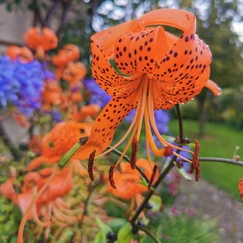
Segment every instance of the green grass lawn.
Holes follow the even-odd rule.
[[[226,126],[220,124],[212,123],[208,123],[206,126],[206,133],[205,137],[199,139],[201,146],[200,157],[213,157],[232,158],[234,152],[235,146],[239,146],[241,149],[237,153],[243,161],[243,131],[235,130]],[[201,162],[201,174],[203,178],[214,184],[219,188],[223,189],[229,193],[236,198],[240,200],[238,189],[238,182],[240,178],[243,178],[243,167],[223,163],[207,162]],[[198,123],[195,121],[190,121],[184,120],[183,124],[185,136],[191,139],[198,138],[197,134],[198,130]],[[170,121],[170,127],[171,131],[174,135],[178,135],[178,126],[177,121]]]

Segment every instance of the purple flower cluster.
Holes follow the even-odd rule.
[[[100,87],[93,78],[88,78],[90,79],[84,79],[83,82],[85,88],[89,91],[90,91],[91,95],[91,96],[88,101],[89,104],[96,104],[100,106],[102,108],[111,100],[111,96],[110,96],[102,89]]]
[[[5,106],[9,104],[16,106],[25,116],[30,117],[37,108],[38,110],[41,106],[41,97],[44,86],[45,73],[42,64],[37,61],[36,60],[28,63],[23,63],[19,61],[11,61],[7,56],[2,56],[0,59],[0,106]]]

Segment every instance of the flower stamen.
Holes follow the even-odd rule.
[[[95,150],[90,154],[88,162],[88,173],[91,180],[92,181],[94,181],[93,168],[94,161],[95,157],[96,150]]]
[[[113,174],[115,167],[115,165],[112,165],[109,170],[109,178],[110,184],[115,190],[116,188],[114,180],[113,175]]]
[[[190,169],[190,171],[191,175],[194,171],[195,169],[196,173],[195,177],[196,181],[199,181],[200,175],[200,164],[199,160],[200,144],[199,142],[196,138],[195,141],[195,147],[194,152],[192,156],[192,163]]]
[[[130,160],[131,168],[131,169],[135,169],[136,165],[137,158],[138,148],[138,142],[136,138],[137,137],[134,137],[132,143],[132,152]]]
[[[154,181],[155,176],[157,171],[158,166],[156,165],[154,165],[150,179],[148,183],[148,188],[149,190],[152,185]]]

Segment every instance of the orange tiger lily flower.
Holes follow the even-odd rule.
[[[60,105],[62,102],[62,90],[59,84],[54,80],[47,80],[45,83],[44,89],[42,97],[43,97],[43,106],[44,110],[50,111],[52,105]]]
[[[29,62],[33,60],[34,58],[32,53],[29,48],[25,47],[11,46],[9,46],[6,51],[6,55],[8,55],[12,61],[18,59],[23,62]]]
[[[68,65],[67,64],[71,61],[70,60],[66,54],[66,51],[64,51],[60,50],[57,55],[54,55],[51,60],[53,64],[59,68],[61,68],[63,70],[64,67]]]
[[[108,185],[108,191],[112,192],[113,195],[119,198],[126,199],[130,199],[134,197],[138,194],[140,194],[147,191],[148,187],[145,186],[140,183],[141,181],[141,177],[140,173],[136,170],[131,169],[130,163],[126,162],[123,162],[120,164],[121,172],[117,171],[114,172],[113,177],[116,185],[116,189],[111,186],[109,182]],[[146,161],[148,160],[142,159],[138,159],[136,163],[143,171],[147,178],[151,178],[152,172],[152,168],[154,167],[155,163],[151,162]],[[158,169],[157,171],[154,180],[156,180],[158,176]]]
[[[70,62],[76,61],[80,56],[79,48],[76,45],[72,44],[66,44],[58,53],[58,54],[52,57],[52,62],[55,66],[64,68]]]
[[[56,79],[58,80],[62,77],[64,70],[64,68],[69,64],[67,63],[75,61],[79,58],[80,54],[79,49],[76,45],[72,44],[66,44],[58,53],[58,54],[53,56],[51,60],[54,65],[58,67],[56,71]]]
[[[58,44],[58,39],[54,31],[46,27],[40,30],[39,28],[35,27],[31,28],[24,34],[24,39],[30,48],[35,49],[37,52],[37,56],[42,58],[43,56],[44,58],[44,52],[52,49],[56,48]]]
[[[85,106],[83,106],[79,111],[77,107],[74,107],[70,115],[69,116],[69,120],[71,120],[77,122],[84,121],[86,119],[91,117],[92,118],[96,117],[100,110],[101,109],[99,105],[94,104],[90,104]]]
[[[171,148],[185,150],[171,144],[162,137],[157,128],[154,116],[154,110],[163,109],[168,110],[177,104],[181,104],[189,101],[198,94],[205,86],[213,90],[215,94],[219,93],[219,88],[209,80],[210,68],[209,66],[212,60],[212,56],[208,47],[204,42],[200,40],[196,34],[196,19],[194,15],[186,11],[175,9],[159,9],[148,13],[139,18],[114,27],[109,28],[96,34],[91,37],[92,65],[92,72],[93,76],[102,89],[112,96],[112,99],[101,112],[93,124],[90,137],[86,144],[74,155],[74,159],[85,159],[95,150],[97,155],[102,153],[110,144],[113,138],[115,130],[122,120],[132,109],[136,108],[136,112],[133,120],[128,130],[120,141],[107,151],[103,153],[103,155],[119,145],[131,134],[123,154],[124,155],[132,143],[132,141],[139,141],[140,134],[143,121],[145,121],[146,135],[146,150],[150,161],[150,148],[156,156],[168,155],[171,153],[189,162],[192,162],[172,150]],[[176,28],[184,32],[181,36],[177,37],[164,30],[163,25]],[[162,149],[157,148],[152,135],[152,129],[164,148]],[[117,163],[121,161],[121,156]]]
[[[79,103],[79,102],[83,101],[83,97],[81,93],[80,92],[80,91],[75,92],[77,91],[72,91],[70,95],[71,97],[71,101],[75,103]]]
[[[71,122],[62,122],[57,124],[50,133],[46,134],[43,138],[42,143],[41,156],[38,157],[31,161],[27,168],[29,170],[33,170],[40,166],[43,163],[48,163],[50,164],[57,163],[61,158],[80,138],[84,137],[89,136],[92,125],[87,123],[78,123],[70,121]]]
[[[63,76],[62,76],[64,80],[68,81],[72,87],[74,86],[84,78],[87,72],[86,68],[83,63],[79,62],[74,62],[76,63],[70,62],[69,62],[67,67],[64,69]]]
[[[39,197],[34,205],[31,209],[27,209],[29,205],[35,197],[37,191],[39,191],[49,178],[54,171],[54,168],[46,168],[48,169],[43,169],[38,172],[30,172],[24,177],[24,181],[20,193],[16,193],[13,184],[16,177],[11,178],[0,186],[0,191],[2,195],[11,200],[19,207],[22,213],[27,215],[27,220],[34,219],[35,223],[40,226],[40,230],[39,235],[45,227],[49,227],[53,224],[62,225],[66,225],[71,224],[81,218],[78,216],[73,216],[67,215],[72,211],[66,203],[62,201],[62,197],[66,196],[70,191],[73,187],[73,181],[72,172],[71,168],[65,168],[57,173],[47,187]],[[22,236],[19,236],[18,242],[22,242]],[[66,213],[62,212],[64,207]]]
[[[38,135],[33,135],[30,139],[28,146],[28,149],[38,155],[39,154],[41,153],[41,144],[42,136]]]
[[[75,45],[71,43],[67,44],[61,49],[63,50],[67,53],[66,54],[68,57],[70,61],[74,61],[78,60],[80,56],[80,52],[78,46]]]
[[[69,168],[65,168],[57,173],[52,180],[48,185],[48,186],[36,201],[36,213],[39,214],[41,213],[41,208],[46,204],[54,202],[57,198],[62,197],[68,194],[68,192],[72,189],[73,185],[72,170]],[[17,194],[18,198],[15,203],[19,206],[23,214],[25,213],[28,206],[34,197],[34,186],[38,187],[37,188],[37,193],[41,189],[46,182],[54,171],[54,168],[47,168],[41,170],[37,172],[30,172],[25,176],[23,185],[21,188],[21,194]],[[24,198],[28,197],[30,196],[29,200],[24,200]],[[35,212],[32,212],[32,216],[34,216]]]

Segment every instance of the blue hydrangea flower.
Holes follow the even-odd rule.
[[[38,61],[34,61],[27,63],[22,63],[18,61],[16,61],[16,67],[14,71],[14,76],[18,81],[20,85],[19,95],[19,99],[18,101],[14,101],[13,103],[24,115],[28,116],[28,117],[32,115],[35,110],[40,108],[41,106],[41,98],[44,84],[45,74],[43,67]]]
[[[0,59],[0,106],[5,106],[9,104],[16,106],[20,111],[22,113],[28,117],[32,115],[35,110],[41,108],[41,98],[44,85],[45,73],[43,65],[36,60],[28,63],[23,63],[19,61],[12,61],[6,56],[1,56]]]
[[[85,79],[84,78],[83,83],[85,87],[85,88],[91,92],[91,96],[88,102],[90,104],[96,104],[103,108],[111,99],[111,97],[103,90],[100,87],[93,78],[88,78],[90,79]]]
[[[14,102],[18,100],[18,96],[17,95],[20,85],[18,81],[13,75],[15,68],[15,63],[12,62],[9,57],[5,56],[0,56],[0,107],[5,107],[9,103]]]

